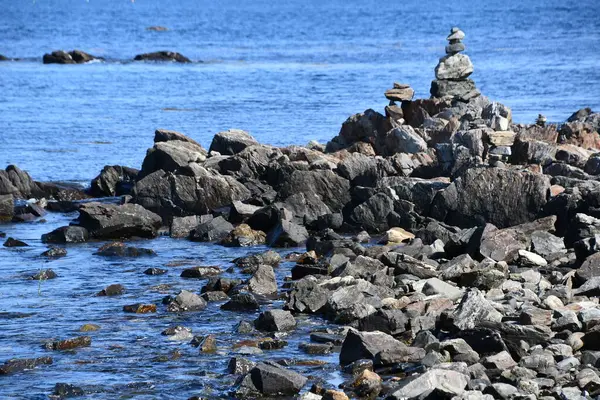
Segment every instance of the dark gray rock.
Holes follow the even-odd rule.
[[[355,361],[363,359],[375,360],[377,355],[384,351],[402,351],[406,346],[401,342],[393,338],[392,336],[382,332],[362,332],[350,329],[347,333],[341,348],[339,359],[342,366],[347,365]]]
[[[170,230],[170,236],[174,238],[188,238],[194,229],[200,225],[208,222],[212,220],[213,216],[209,214],[199,216],[197,215],[182,217],[174,217],[172,220]]]
[[[5,241],[3,245],[5,247],[26,247],[30,246],[25,242],[17,239],[11,238],[13,237],[8,237]]]
[[[191,232],[190,239],[194,241],[218,241],[224,239],[235,227],[221,216],[220,216],[199,225]]]
[[[56,383],[54,387],[53,396],[57,396],[61,399],[67,398],[78,397],[85,395],[85,393],[83,389],[74,385],[66,383]]]
[[[64,226],[59,228],[58,228],[51,232],[46,234],[43,234],[41,238],[42,243],[57,243],[61,244],[66,243],[75,243],[84,242],[89,239],[89,234],[87,229],[83,227],[79,226]]]
[[[277,283],[274,271],[272,267],[267,265],[260,265],[254,273],[252,277],[248,282],[248,289],[252,292],[261,295],[272,295],[277,293]]]
[[[168,311],[173,312],[197,311],[201,311],[205,309],[207,305],[206,301],[202,298],[194,293],[184,290],[182,290],[167,306]]]
[[[159,216],[139,205],[130,203],[122,205],[107,204],[101,203],[93,202],[80,205],[79,212],[78,224],[88,230],[90,236],[99,239],[113,239],[126,238],[134,236],[147,238],[156,237],[158,228],[162,225],[162,220]]]
[[[422,374],[411,376],[400,381],[399,387],[387,398],[391,400],[412,399],[420,398],[420,396],[425,396],[430,393],[431,398],[450,398],[462,394],[470,379],[469,376],[457,371],[442,369],[432,369]]]
[[[276,252],[272,250],[268,250],[268,251],[260,253],[256,253],[234,259],[233,262],[236,266],[245,270],[252,273],[257,269],[259,265],[263,265],[276,266],[281,262],[281,256]]]
[[[260,145],[249,133],[242,130],[235,129],[231,129],[226,131],[220,132],[215,135],[210,146],[209,151],[210,152],[216,151],[222,155],[234,155],[242,151],[246,148],[253,145]]]
[[[12,194],[0,194],[0,223],[4,222],[8,222],[12,221],[14,214],[14,200]]]
[[[63,248],[55,247],[51,247],[46,251],[41,254],[41,256],[51,258],[56,258],[63,257],[67,255],[67,250]]]
[[[134,58],[135,61],[171,61],[183,63],[188,63],[192,61],[179,53],[170,51],[156,51],[158,52],[145,53],[137,55]]]
[[[240,385],[236,392],[237,396],[250,396],[255,393],[270,396],[289,396],[297,394],[307,382],[307,378],[293,371],[288,370],[276,364],[258,363],[241,381]]]
[[[33,369],[41,365],[48,365],[53,363],[53,359],[50,357],[38,357],[40,358],[24,359],[10,359],[4,362],[4,364],[0,365],[0,375],[7,375],[27,370]]]
[[[308,233],[305,227],[294,223],[294,222],[282,219],[268,234],[266,240],[268,245],[274,247],[296,247],[304,243],[308,238]]]
[[[258,318],[255,321],[255,327],[261,331],[276,332],[287,331],[295,329],[296,325],[295,319],[289,311],[283,310],[269,310],[260,314]]]
[[[90,194],[95,197],[118,196],[127,195],[131,192],[139,171],[136,169],[116,165],[114,166],[105,166],[97,177],[92,180],[90,190]]]
[[[125,293],[125,288],[123,285],[119,284],[112,284],[102,289],[99,293],[98,291],[97,296],[116,296]]]
[[[68,52],[60,50],[44,54],[43,59],[43,64],[78,64],[87,62],[101,58],[96,57],[84,52],[80,50],[75,50]]]
[[[454,326],[460,330],[471,329],[477,326],[483,321],[501,322],[503,316],[501,313],[494,309],[492,305],[486,300],[484,296],[479,290],[474,288],[467,291],[453,314]]]
[[[232,374],[241,375],[247,374],[251,369],[255,367],[256,363],[244,358],[240,357],[232,357],[229,361],[227,369],[228,373]]]
[[[234,311],[253,311],[259,309],[259,305],[256,299],[252,294],[248,293],[242,293],[233,295],[229,301],[221,306],[221,309],[225,310]]]
[[[328,300],[329,291],[320,286],[316,281],[309,279],[302,279],[294,283],[289,293],[286,303],[286,308],[290,310],[303,313],[317,313],[325,306]]]

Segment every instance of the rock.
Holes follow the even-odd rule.
[[[168,271],[165,269],[164,269],[153,267],[145,270],[144,273],[146,275],[162,275],[167,273]]]
[[[24,359],[10,359],[4,362],[4,364],[0,365],[0,375],[7,375],[27,370],[33,369],[41,365],[48,365],[53,363],[53,359],[50,357],[38,357],[40,358]]]
[[[168,311],[173,312],[197,311],[201,311],[205,309],[207,305],[206,301],[202,298],[194,293],[185,290],[181,290],[181,292],[168,304],[167,309]]]
[[[92,180],[90,189],[90,193],[95,197],[106,197],[128,195],[131,191],[139,172],[137,169],[115,165],[113,166],[105,166],[97,177]]]
[[[97,296],[114,296],[123,294],[125,292],[125,288],[123,285],[119,284],[113,284],[106,287],[99,292],[98,291]]]
[[[170,236],[174,238],[188,238],[192,232],[197,226],[207,222],[213,219],[213,215],[208,214],[200,216],[196,215],[183,217],[174,217],[171,223],[170,232]]]
[[[479,325],[483,321],[500,322],[502,319],[502,314],[493,308],[491,304],[487,301],[482,293],[477,288],[472,288],[466,292],[458,306],[454,312],[453,316],[454,320],[454,324],[459,330],[471,329]]]
[[[337,171],[339,175],[349,180],[354,186],[367,186],[365,187],[375,186],[378,178],[377,161],[374,157],[367,156],[360,153],[351,153],[348,157],[344,158],[337,166]]]
[[[329,297],[329,292],[315,282],[308,279],[302,279],[299,281],[294,283],[292,288],[289,293],[288,299],[286,303],[286,308],[296,312],[309,313],[317,313],[326,305]]]
[[[77,397],[85,395],[85,393],[83,389],[74,385],[65,383],[56,383],[54,388],[53,395],[57,396],[61,399],[73,397]]]
[[[388,100],[393,101],[399,101],[399,102],[412,100],[414,95],[414,90],[410,86],[406,85],[399,85],[395,84],[393,89],[390,89],[385,92],[385,96]]]
[[[127,305],[123,307],[123,311],[125,312],[141,314],[148,313],[155,313],[157,309],[155,304],[145,304],[137,303],[135,304]]]
[[[74,338],[50,342],[45,344],[44,347],[49,350],[70,350],[81,347],[86,347],[90,346],[92,341],[91,337],[87,336],[80,336]]]
[[[518,250],[518,264],[524,267],[538,268],[547,266],[548,262],[542,257],[534,253],[524,250]]]
[[[430,92],[431,96],[435,98],[444,98],[449,97],[467,100],[477,94],[479,93],[476,88],[475,83],[470,79],[466,78],[466,79],[457,81],[449,80],[434,80],[431,85]]]
[[[305,171],[295,170],[282,186],[279,194],[280,198],[284,199],[298,193],[310,194],[314,194],[334,213],[342,211],[346,204],[350,202],[350,182],[346,179],[329,170],[313,171]]]
[[[343,392],[341,391],[337,391],[330,389],[325,391],[325,392],[322,396],[322,400],[349,400],[348,396]]]
[[[231,374],[242,375],[247,374],[250,370],[256,366],[256,363],[249,360],[245,358],[239,357],[232,357],[228,363],[227,372]]]
[[[243,247],[254,246],[266,243],[266,235],[263,231],[253,230],[248,224],[241,224],[232,230],[221,242],[222,245],[232,247]]]
[[[508,370],[516,366],[517,364],[513,359],[510,354],[506,350],[491,356],[485,357],[481,362],[485,368],[494,368],[500,370]]]
[[[353,391],[360,397],[374,398],[381,392],[382,378],[378,375],[372,371],[368,370],[364,370],[356,376],[352,384]]]
[[[334,347],[333,343],[302,343],[297,347],[307,354],[314,355],[323,355],[331,353]]]
[[[152,249],[140,248],[128,246],[121,242],[111,242],[102,246],[93,254],[106,257],[131,257],[133,258],[145,256],[155,256],[156,254]]]
[[[158,228],[162,225],[161,217],[137,204],[130,203],[119,205],[92,202],[81,205],[79,212],[78,225],[88,230],[90,236],[99,239],[113,239],[128,238],[134,236],[146,238],[156,237]]]
[[[83,324],[79,329],[80,332],[91,332],[99,330],[101,328],[99,325],[95,324]]]
[[[216,276],[222,273],[221,269],[215,266],[211,266],[205,267],[199,266],[197,267],[188,268],[182,271],[180,277],[184,278],[205,279],[209,277]]]
[[[42,269],[37,273],[28,277],[29,280],[43,280],[54,279],[58,277],[58,275],[51,269]]]
[[[87,229],[83,227],[79,226],[64,226],[58,228],[47,234],[43,234],[41,238],[42,243],[57,243],[61,244],[66,243],[75,243],[84,242],[89,239],[89,234]]]
[[[563,239],[560,238],[548,232],[542,231],[536,231],[531,234],[531,246],[533,251],[543,257],[546,258],[559,255],[566,253],[565,245]]]
[[[257,392],[263,395],[272,396],[289,396],[297,394],[307,382],[307,378],[295,372],[286,369],[276,364],[258,363],[244,378],[241,383],[237,393],[251,392]]]
[[[221,309],[225,310],[236,311],[253,311],[259,309],[260,307],[257,301],[253,295],[249,293],[242,293],[233,295],[229,301],[221,306]]]
[[[156,52],[139,54],[134,57],[134,61],[173,61],[183,63],[187,63],[191,62],[191,60],[177,52],[165,51],[158,51]]]
[[[469,377],[462,373],[452,370],[436,369],[432,369],[422,374],[411,376],[400,381],[400,388],[394,391],[388,398],[396,400],[417,398],[424,394],[435,391],[445,398],[462,394],[469,381]]]
[[[159,32],[167,31],[170,30],[166,27],[162,26],[151,26],[146,28],[146,30],[150,31],[154,31]]]
[[[308,233],[305,227],[294,223],[294,222],[282,219],[267,235],[266,240],[269,246],[276,247],[296,247],[304,243],[308,238]]]
[[[400,244],[404,242],[409,241],[415,238],[414,234],[403,229],[398,227],[388,229],[385,234],[384,239],[386,244]]]
[[[281,260],[281,256],[277,252],[270,250],[262,253],[256,253],[252,254],[242,257],[234,259],[233,262],[236,266],[245,270],[249,270],[252,273],[257,269],[259,265],[263,265],[277,266]]]
[[[0,194],[0,222],[8,222],[12,221],[14,214],[14,200],[12,194]]]
[[[248,282],[249,290],[254,293],[261,295],[272,295],[277,293],[277,283],[274,272],[272,267],[267,265],[260,265],[254,273],[252,277]]]
[[[376,193],[364,202],[355,207],[350,216],[350,223],[362,229],[372,232],[379,232],[384,231],[389,228],[388,217],[394,210],[394,202],[390,197],[383,193]]]
[[[51,248],[41,254],[41,256],[49,258],[56,258],[63,257],[67,255],[67,250],[63,248],[53,247],[51,247]]]
[[[27,247],[30,246],[26,243],[20,240],[12,238],[13,237],[8,237],[4,243],[3,246],[6,247]]]
[[[457,80],[466,78],[473,73],[473,65],[469,57],[463,54],[455,54],[441,58],[435,70],[436,79],[448,79]]]
[[[385,141],[386,155],[393,155],[397,153],[405,153],[414,154],[424,152],[427,150],[427,144],[423,138],[417,134],[417,132],[409,125],[403,125],[393,129],[386,134]]]
[[[296,325],[295,319],[289,311],[281,310],[270,310],[262,313],[259,316],[255,321],[255,327],[260,330],[271,332],[278,332],[291,330],[295,329]]]
[[[355,361],[363,359],[375,360],[378,354],[384,351],[392,353],[396,351],[402,351],[406,346],[401,342],[393,338],[392,336],[382,332],[362,332],[350,329],[347,333],[341,348],[339,359],[342,366],[347,365]]]
[[[460,299],[463,295],[463,291],[456,287],[437,278],[431,278],[426,280],[422,290],[423,293],[427,295],[441,295],[450,299],[454,301]]]
[[[226,131],[220,132],[215,135],[210,146],[209,151],[210,152],[216,151],[222,155],[235,155],[242,151],[246,148],[253,145],[260,145],[249,133],[242,130],[235,129],[231,129]]]
[[[216,241],[220,240],[225,239],[234,228],[232,224],[227,221],[221,216],[219,216],[207,222],[203,223],[199,225],[193,230],[191,234],[190,239],[194,241]]]
[[[138,178],[142,178],[147,176],[154,172],[161,170],[165,172],[182,172],[188,167],[192,169],[198,164],[206,160],[206,151],[203,147],[191,140],[176,140],[160,141],[156,142],[156,137],[154,147],[148,150],[143,162]]]
[[[531,173],[498,168],[471,168],[444,190],[439,192],[433,202],[431,216],[439,221],[444,221],[452,225],[468,227],[473,224],[491,223],[500,228],[507,227],[532,221],[546,203],[549,195],[550,185],[548,177]],[[508,203],[505,199],[512,199]]]
[[[51,52],[43,55],[43,64],[76,64],[85,63],[99,58],[91,55],[80,50],[74,50],[70,52],[66,52],[61,50]]]
[[[207,335],[207,336],[203,338],[199,345],[199,349],[200,353],[213,353],[217,351],[217,341],[215,336],[213,335]]]

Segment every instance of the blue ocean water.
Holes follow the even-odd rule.
[[[428,97],[434,68],[443,51],[450,26],[459,26],[467,33],[465,44],[475,66],[474,80],[483,93],[512,107],[515,121],[531,123],[540,112],[551,121],[561,121],[583,106],[600,109],[600,21],[595,14],[596,0],[572,1],[547,0],[490,2],[474,1],[383,2],[350,0],[273,2],[264,0],[219,1],[101,0],[0,0],[0,54],[23,60],[0,63],[0,164],[14,163],[29,171],[35,179],[90,181],[106,163],[139,167],[147,148],[151,146],[154,129],[160,127],[181,131],[208,147],[213,134],[228,128],[248,129],[259,141],[276,145],[304,144],[313,139],[323,142],[336,135],[342,122],[350,115],[371,108],[382,112],[387,102],[382,93],[396,81],[408,83],[416,89],[416,97]],[[42,65],[41,56],[53,50],[77,48],[106,58],[106,62],[83,65]],[[165,49],[177,51],[198,62],[187,65],[129,62],[136,54]],[[168,27],[166,33],[145,30],[152,24]]]

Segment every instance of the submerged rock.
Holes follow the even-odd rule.
[[[6,375],[15,373],[36,368],[37,366],[44,365],[48,365],[53,363],[53,359],[50,357],[38,357],[40,358],[22,359],[11,359],[4,362],[4,364],[0,365],[0,375]]]
[[[80,50],[75,50],[68,52],[58,50],[51,53],[44,54],[43,59],[43,64],[78,64],[85,63],[90,61],[102,59],[103,58],[96,57]]]

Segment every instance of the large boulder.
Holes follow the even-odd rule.
[[[185,167],[192,163],[202,163],[206,158],[207,151],[199,145],[190,141],[174,140],[156,142],[152,148],[148,150],[143,162],[139,177],[144,177],[156,171],[161,170],[168,172],[172,172]]]
[[[259,363],[240,381],[240,385],[236,392],[236,398],[253,398],[258,394],[277,397],[292,396],[298,393],[307,382],[307,378],[293,371],[284,368],[274,363]]]
[[[214,137],[210,146],[209,151],[210,152],[216,151],[222,155],[233,155],[238,153],[250,146],[259,144],[248,132],[237,129],[229,129],[229,130],[217,133]]]
[[[350,182],[346,179],[329,170],[309,171],[304,171],[296,170],[291,174],[289,178],[283,185],[280,192],[280,198],[284,199],[296,193],[303,193],[305,196],[314,195],[318,196],[329,208],[333,212],[341,212],[344,207],[350,200]]]
[[[137,169],[114,165],[116,166],[105,166],[97,177],[92,180],[90,190],[91,195],[96,197],[117,196],[126,195],[130,193],[139,172]]]
[[[14,200],[12,194],[0,194],[0,222],[10,222],[14,215]]]
[[[157,237],[157,230],[162,226],[162,221],[160,216],[152,212],[137,204],[126,204],[122,205],[106,204],[95,202],[83,204],[79,209],[78,225],[87,229],[91,237],[99,239],[115,239],[126,238],[134,236],[148,238]]]
[[[407,346],[390,335],[385,333],[376,331],[372,332],[360,332],[351,328],[347,333],[340,351],[339,360],[342,366],[347,365],[355,361],[363,359],[369,359],[374,361],[379,353],[384,352],[402,351]]]
[[[432,369],[420,375],[414,375],[403,379],[400,383],[400,387],[387,398],[393,400],[415,399],[422,398],[459,398],[454,396],[458,396],[462,394],[470,380],[469,376],[455,370],[438,368],[440,369]]]
[[[27,172],[22,170],[14,165],[8,165],[4,171],[0,170],[0,195],[12,194],[15,199],[28,199],[32,197],[44,197],[45,193],[38,183],[33,181],[33,180]]]
[[[172,216],[200,215],[207,214],[213,210],[230,204],[237,200],[242,201],[248,199],[251,195],[250,191],[243,185],[231,177],[221,175],[216,172],[208,170],[196,164],[192,175],[177,175],[161,171],[156,171],[137,182],[132,193],[135,202],[165,217]]]
[[[188,63],[192,61],[190,59],[177,52],[167,51],[156,51],[158,52],[145,53],[137,55],[134,58],[135,61],[171,61],[183,63]]]
[[[367,109],[364,113],[356,114],[350,117],[343,123],[339,134],[326,144],[326,152],[334,152],[349,147],[353,144],[359,142],[374,144],[377,138],[383,135],[391,129],[390,122],[381,114],[371,109]]]
[[[467,227],[477,224],[482,225],[487,222],[502,228],[524,223],[534,220],[547,201],[550,195],[550,182],[547,176],[521,171],[507,169],[482,167],[469,169],[444,190],[439,192],[435,197],[432,207],[431,216],[440,221],[444,221],[452,225]]]

